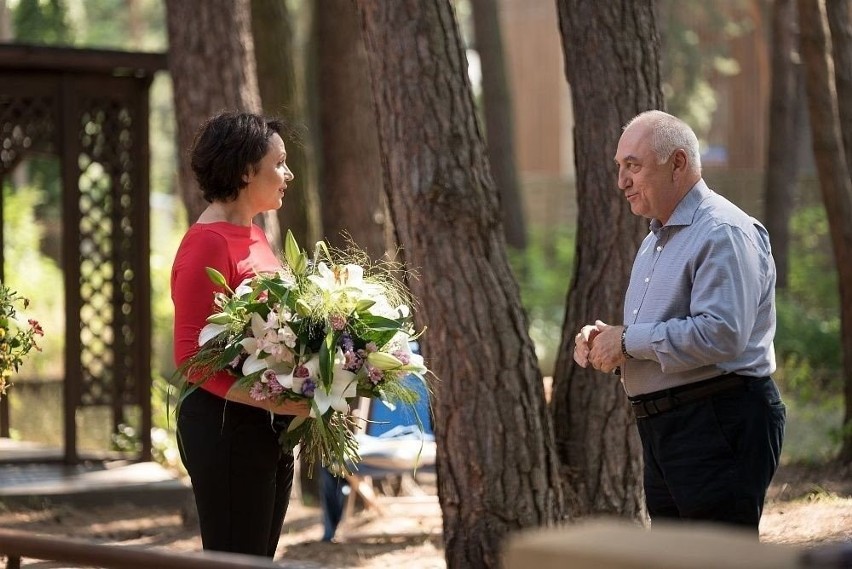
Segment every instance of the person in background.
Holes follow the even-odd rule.
[[[171,294],[174,305],[174,355],[178,367],[197,352],[199,332],[214,309],[214,292],[224,292],[208,278],[206,267],[211,267],[223,274],[232,290],[256,273],[273,272],[282,267],[261,229],[251,222],[261,212],[280,208],[289,184],[294,178],[286,163],[286,148],[281,136],[283,124],[249,113],[223,113],[208,120],[197,133],[191,152],[191,166],[208,206],[185,234],[175,257],[171,277]],[[204,549],[274,557],[293,485],[294,456],[283,451],[277,437],[293,416],[306,416],[310,411],[305,403],[287,402],[275,405],[250,398],[248,391],[235,383],[236,377],[224,371],[206,379],[187,394],[179,406],[177,425],[181,458],[191,478]],[[189,382],[201,379],[189,376]]]
[[[619,373],[637,420],[643,451],[646,504],[651,520],[672,519],[718,522],[746,528],[756,536],[767,489],[778,465],[785,425],[785,407],[770,375],[776,368],[773,343],[776,326],[775,301],[775,268],[765,227],[709,188],[702,178],[697,137],[690,127],[676,117],[656,110],[640,114],[626,125],[617,147],[618,186],[634,214],[650,219],[650,231],[637,252],[625,297],[623,325],[611,325],[598,320],[583,327],[575,338],[574,361],[607,373]]]

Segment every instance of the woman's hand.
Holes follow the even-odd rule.
[[[305,417],[309,416],[310,412],[310,404],[306,401],[299,401],[285,400],[282,402],[277,404],[271,405],[270,410],[275,414]]]
[[[226,395],[226,399],[256,407],[281,415],[301,416],[305,417],[310,415],[310,404],[306,401],[299,401],[285,400],[280,403],[274,403],[268,400],[259,401],[251,398],[247,389],[235,383]]]

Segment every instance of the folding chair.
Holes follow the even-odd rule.
[[[365,418],[363,430],[355,435],[359,442],[359,453],[362,459],[354,473],[346,477],[345,483],[323,469],[321,473],[321,502],[325,527],[323,540],[328,541],[333,538],[338,524],[344,516],[352,516],[356,499],[361,499],[367,508],[380,513],[384,511],[382,501],[374,491],[374,483],[394,477],[400,477],[401,494],[425,495],[416,482],[415,473],[435,472],[435,444],[428,391],[415,376],[405,379],[411,388],[417,390],[420,396],[417,402],[411,406],[400,404],[391,407],[379,400],[363,400],[356,414]],[[405,500],[399,496],[393,496],[386,500]]]
[[[350,512],[354,505],[354,498],[360,497],[367,507],[378,511],[382,510],[380,502],[373,491],[373,482],[395,476],[401,476],[401,493],[422,495],[415,479],[415,473],[434,473],[436,450],[428,391],[417,378],[407,378],[408,385],[419,393],[420,397],[411,407],[400,403],[393,407],[380,400],[366,401],[366,421],[364,431],[355,435],[359,442],[359,453],[362,459],[354,473],[346,478],[353,492],[347,505]]]

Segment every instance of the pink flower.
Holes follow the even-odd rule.
[[[40,336],[44,335],[43,329],[37,321],[33,319],[29,319],[28,322],[34,333]]]
[[[368,376],[370,380],[373,384],[377,384],[382,381],[384,375],[382,370],[373,366],[368,365]]]
[[[404,364],[402,365],[406,365],[410,363],[410,353],[402,350],[396,350],[392,354]]]
[[[249,396],[253,399],[257,401],[262,401],[268,398],[266,391],[263,384],[258,381],[253,384],[249,391]]]
[[[303,365],[298,365],[295,369],[293,373],[294,377],[298,378],[303,379],[310,377],[310,371],[307,367]]]
[[[340,315],[332,315],[328,318],[332,328],[336,331],[340,331],[344,329],[347,322],[345,317]]]

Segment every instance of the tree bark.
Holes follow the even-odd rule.
[[[378,134],[370,84],[370,71],[357,13],[351,0],[315,0],[315,33],[317,57],[317,87],[322,157],[320,184],[323,201],[322,215],[324,235],[328,242],[339,247],[346,245],[345,233],[373,259],[381,258],[388,247],[385,230],[388,216],[383,184]]]
[[[439,380],[435,383],[435,422],[439,497],[444,519],[444,539],[448,568],[500,567],[500,549],[508,532],[552,523],[562,517],[562,503],[551,423],[546,413],[542,380],[515,281],[507,261],[496,188],[488,170],[483,140],[477,122],[459,33],[450,0],[355,0],[365,32],[389,205],[406,266],[420,275],[408,283],[418,303],[417,323],[428,328],[421,346]]]
[[[826,2],[827,16],[830,31],[834,69],[834,74],[837,96],[840,125],[847,167],[852,169],[852,0],[831,0]]]
[[[841,338],[845,399],[844,435],[840,458],[845,462],[852,462],[852,223],[852,182],[844,153],[829,43],[825,3],[811,0],[797,0],[800,26],[800,45],[804,63],[813,148],[821,190],[827,214],[839,284],[841,312]]]
[[[831,38],[840,129],[846,159],[847,173],[852,177],[852,0],[831,0],[826,3],[827,15]],[[852,346],[847,347],[848,341],[844,341],[844,377],[845,412],[841,460],[852,463]],[[841,271],[841,279],[850,276]],[[849,325],[852,329],[852,320]]]
[[[288,191],[284,206],[277,211],[278,221],[283,231],[291,230],[299,243],[308,247],[320,237],[319,199],[316,188],[316,175],[311,160],[311,144],[305,128],[305,106],[301,98],[300,77],[295,64],[294,26],[285,0],[251,0],[252,32],[259,90],[264,113],[284,119],[291,129],[290,136],[285,136],[288,165],[296,178]]]
[[[514,124],[511,95],[506,69],[497,0],[471,0],[476,46],[480,58],[482,75],[482,92],[487,152],[492,175],[499,194],[506,241],[512,248],[522,251],[527,246],[526,226],[516,167]]]
[[[801,73],[797,62],[796,12],[794,0],[776,0],[772,6],[772,74],[766,175],[764,191],[765,199],[765,222],[770,235],[777,276],[776,288],[784,290],[788,284],[789,224],[796,194],[799,165],[798,129],[801,86]]]
[[[638,517],[644,512],[640,444],[626,396],[617,378],[577,366],[572,359],[574,336],[582,326],[598,318],[610,323],[622,323],[623,296],[638,245],[647,231],[648,221],[632,215],[617,186],[613,160],[623,124],[641,111],[664,108],[659,66],[660,46],[652,1],[587,2],[579,0],[558,0],[558,7],[567,78],[572,91],[577,185],[578,217],[575,271],[569,293],[560,350],[555,369],[553,411],[557,445],[567,485],[575,495],[570,514],[610,513]]]
[[[197,130],[210,116],[224,110],[260,112],[260,100],[256,78],[252,39],[250,31],[250,14],[248,0],[211,0],[203,2],[187,2],[180,0],[166,0],[166,11],[169,40],[169,70],[172,78],[179,153],[179,189],[191,224],[206,207],[190,167],[188,154]]]

